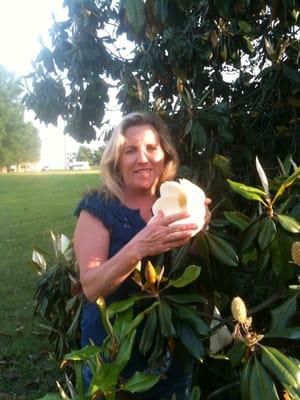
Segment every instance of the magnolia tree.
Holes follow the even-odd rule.
[[[94,376],[90,389],[90,396],[100,392],[107,398],[113,398],[121,391],[135,392],[146,390],[157,381],[157,376],[146,376],[139,371],[127,381],[122,380],[122,371],[130,357],[136,329],[143,321],[145,328],[139,342],[140,352],[149,357],[149,366],[154,365],[167,345],[178,358],[188,352],[196,359],[191,398],[254,399],[298,399],[300,395],[299,367],[300,349],[299,293],[300,253],[299,161],[300,89],[299,59],[299,2],[291,0],[285,1],[204,0],[200,1],[137,0],[113,2],[101,0],[64,0],[69,15],[66,21],[54,21],[51,31],[52,47],[43,47],[35,63],[35,70],[28,78],[30,90],[25,97],[26,104],[43,122],[55,124],[60,115],[65,120],[67,132],[80,141],[95,139],[96,128],[101,128],[111,87],[117,87],[117,98],[123,112],[148,110],[159,113],[167,122],[179,151],[181,162],[180,176],[198,184],[212,200],[212,219],[209,229],[197,233],[187,247],[160,256],[157,265],[149,265],[145,281],[138,269],[132,277],[140,287],[141,294],[107,308],[101,298],[98,303],[109,336],[101,349],[92,347],[67,355],[68,362],[75,363],[78,379],[77,398],[83,398],[80,374],[81,363],[89,362]],[[172,205],[181,195],[180,205],[193,204],[193,190],[188,190],[186,201],[182,201],[183,190],[173,193]]]

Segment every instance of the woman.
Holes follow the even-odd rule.
[[[74,239],[74,247],[80,269],[80,278],[84,294],[89,301],[84,310],[82,320],[82,346],[89,344],[90,340],[99,345],[106,336],[95,301],[102,295],[108,304],[128,297],[130,293],[138,289],[129,277],[138,261],[170,250],[183,245],[189,241],[197,224],[186,223],[170,225],[174,222],[186,218],[189,214],[183,213],[166,216],[160,214],[152,217],[152,206],[156,199],[160,184],[165,181],[174,179],[178,165],[178,156],[170,138],[167,127],[159,117],[151,114],[133,113],[125,117],[113,134],[103,154],[100,167],[103,186],[101,190],[87,195],[80,203],[76,211],[78,218]],[[181,386],[177,391],[177,400],[184,399],[187,383],[184,379]],[[167,396],[173,393],[174,387],[167,391],[168,383],[164,381],[164,389],[160,388],[159,393]],[[153,399],[153,393],[144,395],[144,399]],[[169,371],[172,376],[172,364]]]

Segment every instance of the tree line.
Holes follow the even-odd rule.
[[[25,108],[22,102],[23,86],[22,88],[21,80],[17,78],[11,73],[4,68],[4,66],[0,65],[0,167],[10,168],[11,165],[17,165],[23,162],[36,162],[39,160],[41,143],[38,131],[31,122],[25,122],[24,117]]]

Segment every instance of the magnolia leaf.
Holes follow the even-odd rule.
[[[194,331],[189,325],[185,324],[181,324],[180,333],[180,340],[182,343],[186,348],[190,354],[198,360],[201,361],[204,354],[204,348],[202,342],[198,336],[196,335]]]
[[[93,357],[95,357],[103,350],[102,347],[92,345],[88,345],[79,350],[66,354],[64,358],[69,361],[85,361],[90,359]]]
[[[70,239],[66,236],[67,235],[61,234],[59,238],[60,242],[60,250],[62,254],[64,254],[71,244],[71,243]]]
[[[285,215],[280,214],[276,214],[276,218],[279,222],[282,227],[287,231],[293,233],[299,233],[300,231],[300,224],[295,218]]]
[[[109,392],[114,390],[118,382],[119,376],[123,367],[117,364],[112,364],[106,363],[108,364],[101,364],[99,368],[96,372],[92,379],[89,390],[92,395],[100,391],[105,394]]]
[[[235,182],[228,179],[227,181],[232,189],[233,190],[245,198],[249,200],[253,200],[261,202],[265,205],[267,206],[267,205],[264,200],[265,196],[266,198],[266,193],[263,191],[257,188],[245,185],[241,183]]]
[[[259,161],[258,157],[256,157],[256,168],[261,181],[263,187],[267,197],[269,198],[270,196],[269,189],[269,185],[267,177],[264,170]]]
[[[281,185],[275,195],[272,201],[272,204],[274,204],[278,197],[280,197],[289,186],[291,186],[300,174],[300,167],[298,167],[294,172],[294,173],[287,178]]]
[[[133,27],[136,33],[139,33],[143,27],[145,23],[145,5],[143,1],[144,0],[127,0],[125,4],[126,13],[129,21],[130,23]]]
[[[176,312],[180,320],[188,324],[198,335],[207,336],[210,334],[210,329],[206,323],[201,319],[199,315],[195,309],[189,306],[185,306],[177,305],[176,308]]]
[[[226,354],[226,355],[229,359],[232,367],[234,368],[238,366],[241,362],[245,355],[247,348],[246,344],[244,342],[238,341],[239,342],[234,342],[233,346],[230,348]]]
[[[290,252],[291,245],[289,237],[281,229],[277,229],[276,235],[270,245],[272,264],[272,268],[275,274],[285,281],[292,278],[294,271],[294,267],[289,261],[291,257]]]
[[[186,286],[197,279],[200,274],[201,269],[199,266],[193,265],[189,265],[184,271],[182,275],[178,278],[174,280],[170,279],[170,280],[164,289],[171,287],[181,288],[182,287]]]
[[[116,364],[117,364],[122,367],[122,371],[125,366],[126,366],[130,359],[133,347],[136,334],[135,330],[131,335],[127,335],[121,342],[117,356],[116,360]]]
[[[297,298],[298,297],[294,296],[285,301],[285,302],[276,308],[272,310],[271,309],[272,321],[270,332],[280,330],[286,327],[291,318],[295,315],[297,308]]]
[[[246,250],[253,244],[257,237],[259,233],[260,229],[260,221],[258,221],[252,225],[246,230],[243,238],[242,247],[242,251],[244,251]]]
[[[175,331],[174,327],[172,323],[172,313],[171,309],[168,305],[167,303],[162,300],[159,303],[158,311],[159,321],[160,321],[161,333],[164,337],[168,337],[173,336],[175,335]]]
[[[114,302],[113,303],[109,305],[107,309],[110,317],[112,317],[114,314],[122,312],[132,307],[140,298],[140,296],[136,295],[134,296],[132,296],[127,299]]]
[[[207,301],[201,294],[197,293],[189,293],[185,294],[164,295],[164,300],[167,300],[173,303],[178,304],[182,304],[201,303],[207,303]]]
[[[47,270],[46,269],[47,264],[45,259],[44,256],[37,251],[35,250],[33,250],[32,257],[32,261],[43,271]]]
[[[251,400],[267,400],[265,399],[272,400],[279,400],[275,385],[269,374],[266,370],[257,359],[255,356],[254,364],[251,372],[249,390],[249,396]]]
[[[153,309],[159,305],[159,303],[160,302],[156,301],[154,303],[142,312],[137,315],[133,320],[127,327],[125,333],[125,335],[127,335],[131,333],[140,325],[144,318],[146,314],[149,314]]]
[[[145,355],[152,345],[155,332],[157,328],[157,314],[155,308],[149,315],[146,320],[145,324],[139,343],[139,349],[141,353],[141,354]]]
[[[251,219],[245,215],[239,212],[235,211],[225,211],[224,214],[225,218],[232,224],[242,231],[248,227],[251,223]]]
[[[258,242],[262,250],[265,250],[272,241],[274,238],[276,231],[276,225],[271,218],[267,218],[262,221],[262,222],[260,226],[260,230],[258,238]]]
[[[197,386],[195,386],[191,391],[187,400],[200,400],[201,394],[201,389]]]
[[[276,330],[272,330],[264,335],[264,337],[269,338],[282,338],[294,340],[299,340],[300,338],[300,326],[294,326],[296,327],[292,327],[284,328]]]
[[[275,375],[277,379],[281,382],[296,388],[300,386],[300,379],[299,368],[296,363],[295,363],[281,352],[275,348],[265,346],[261,346],[262,358],[262,362],[265,367]]]
[[[240,385],[242,400],[250,400],[249,392],[250,386],[250,380],[253,367],[252,364],[252,358],[249,358],[246,363],[243,369],[241,374]]]
[[[205,234],[206,241],[207,239],[208,246],[213,256],[219,261],[223,264],[228,266],[232,266],[234,267],[238,265],[238,257],[235,251],[231,245],[228,242],[221,238],[217,236],[210,233]]]
[[[148,390],[152,387],[159,381],[160,377],[160,375],[152,375],[137,371],[137,372],[134,373],[122,387],[122,390],[127,391],[133,393],[138,393],[143,392]]]
[[[113,327],[116,338],[117,337],[119,343],[126,335],[125,334],[127,327],[131,322],[133,319],[133,308],[130,308],[116,315]]]

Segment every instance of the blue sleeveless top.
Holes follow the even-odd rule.
[[[139,209],[131,209],[122,204],[118,199],[105,197],[101,192],[94,191],[86,195],[80,202],[75,211],[75,215],[79,216],[82,209],[85,210],[94,216],[100,219],[110,233],[110,244],[108,257],[111,258],[125,245],[142,229],[146,226],[146,223],[140,215]],[[81,322],[81,346],[89,345],[91,340],[97,345],[101,345],[107,334],[103,327],[98,307],[95,303],[88,302],[84,307]],[[132,279],[129,276],[114,292],[105,299],[108,305],[115,301],[121,300],[126,298],[139,289]]]

